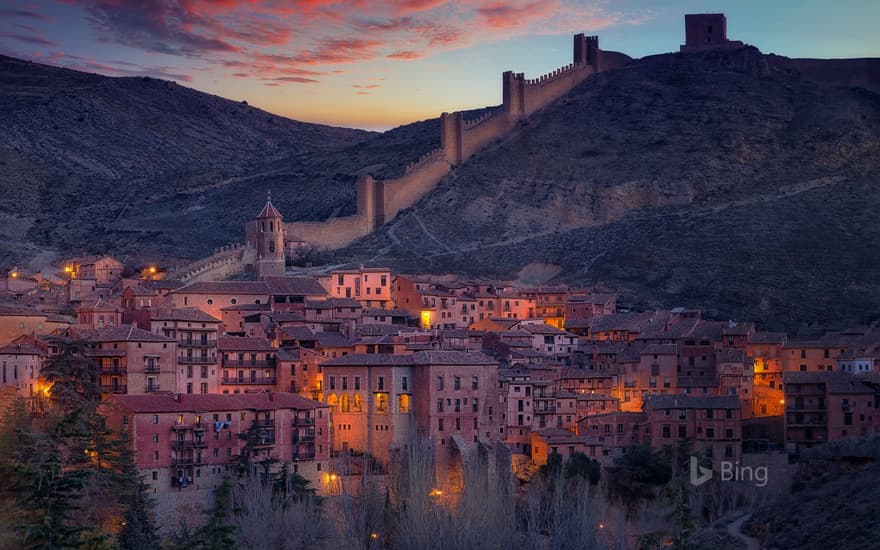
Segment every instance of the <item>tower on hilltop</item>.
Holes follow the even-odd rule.
[[[685,14],[685,44],[680,47],[680,52],[696,52],[720,48],[735,48],[743,46],[742,41],[732,41],[727,38],[727,22],[724,13],[705,13],[701,14]]]
[[[284,230],[283,219],[281,215],[271,202],[271,192],[268,192],[267,201],[252,226],[253,240],[248,239],[249,243],[253,242],[257,252],[256,275],[260,279],[272,276],[285,276]]]

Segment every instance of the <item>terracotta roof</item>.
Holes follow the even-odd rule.
[[[270,198],[256,218],[257,219],[267,219],[271,218],[278,219],[282,219],[281,215],[271,202]]]
[[[109,327],[98,330],[88,337],[89,340],[95,342],[116,342],[121,341],[144,342],[176,342],[176,339],[161,336],[139,328],[133,325],[121,325],[117,327]]]
[[[208,323],[220,323],[221,321],[197,308],[154,308],[150,310],[150,317],[152,321],[169,320]]]
[[[739,409],[741,405],[738,396],[696,396],[684,394],[669,395],[649,394],[645,397],[644,409]]]
[[[761,331],[759,332],[755,332],[750,339],[750,343],[759,344],[766,344],[770,343],[775,344],[784,344],[786,340],[786,334],[781,332],[769,332]]]
[[[330,347],[351,347],[353,344],[344,336],[338,332],[326,331],[328,332],[319,332],[315,333],[319,345],[325,348]]]
[[[397,309],[388,310],[390,309],[372,308],[363,308],[363,316],[382,316],[405,317],[409,317],[409,315],[406,311]]]
[[[114,312],[118,311],[122,308],[116,304],[109,302],[99,296],[88,301],[83,301],[77,309],[83,310],[106,311]]]
[[[173,291],[175,293],[206,294],[264,295],[270,295],[270,289],[266,282],[262,281],[217,281],[215,282],[195,282]]]
[[[447,365],[497,365],[497,361],[479,352],[467,352],[447,350],[436,350],[432,351],[420,351],[413,354],[416,364]]]
[[[326,367],[331,366],[412,366],[415,364],[413,355],[392,354],[384,353],[378,353],[376,354],[350,354],[323,362],[322,366]]]
[[[351,354],[324,362],[324,366],[342,366],[397,365],[401,366],[412,365],[416,366],[421,365],[497,365],[496,361],[482,353],[474,352],[466,352],[451,350],[433,350],[431,351],[418,351],[410,355],[384,354]]]
[[[860,381],[860,379],[851,374],[839,372],[805,372],[796,371],[792,372],[783,372],[783,380],[784,384],[815,384],[825,383],[828,393],[838,393],[842,394],[853,393],[874,393],[874,390]]]
[[[222,311],[266,311],[270,310],[270,306],[267,302],[266,304],[238,304],[225,307],[220,309]]]
[[[34,309],[20,306],[0,305],[0,316],[44,316],[44,314]]]
[[[274,312],[268,313],[269,318],[276,323],[285,322],[303,321],[305,319],[303,314],[299,312],[290,311],[288,312]]]
[[[164,280],[157,280],[149,281],[146,283],[150,288],[160,290],[172,290],[180,288],[186,285],[182,281],[170,279],[166,279]]]
[[[532,334],[556,335],[561,334],[565,334],[565,332],[553,326],[541,323],[543,324],[525,324],[521,325],[520,329],[528,332]]]
[[[218,340],[218,349],[221,351],[274,351],[277,349],[267,340],[262,338],[248,337],[220,337]]]
[[[296,340],[307,341],[312,341],[317,340],[315,333],[310,328],[303,326],[289,326],[287,327],[282,327],[281,331],[284,335]]]
[[[328,405],[293,394],[283,393],[258,392],[238,394],[190,394],[114,395],[107,401],[116,402],[136,413],[189,412],[204,412],[248,410],[294,409],[303,410],[328,407]]]
[[[316,279],[308,277],[266,277],[265,282],[269,288],[272,295],[320,296],[327,296],[327,291],[320,285]]]
[[[644,347],[641,351],[641,355],[677,355],[677,346],[674,344],[651,344]]]
[[[280,348],[276,354],[276,358],[281,361],[299,361],[301,358],[300,348]]]
[[[307,300],[304,306],[308,309],[323,309],[346,308],[354,308],[361,309],[361,304],[359,301],[352,298],[328,298],[324,300]]]
[[[0,347],[0,355],[45,355],[42,349],[30,343],[12,342]]]

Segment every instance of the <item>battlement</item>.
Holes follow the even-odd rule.
[[[543,75],[534,79],[527,79],[523,81],[527,85],[539,85],[553,79],[557,78],[573,71],[579,68],[573,63],[572,63]]]
[[[481,124],[491,118],[496,114],[491,111],[489,111],[474,119],[464,121],[464,129],[467,130],[471,128],[475,127]]]
[[[331,219],[324,222],[295,222],[285,224],[285,231],[290,236],[326,249],[340,248],[366,236],[392,219],[401,211],[412,206],[433,188],[455,166],[460,164],[488,144],[505,136],[525,118],[548,105],[600,70],[600,55],[598,36],[574,35],[573,62],[534,79],[526,79],[523,73],[504,72],[502,76],[503,105],[501,110],[489,111],[474,119],[464,120],[464,112],[442,113],[440,117],[440,148],[429,152],[405,167],[403,176],[392,180],[376,181],[370,176],[360,176],[356,183],[357,213],[352,216]],[[626,56],[613,57],[603,69],[619,65]]]
[[[408,174],[414,171],[416,171],[429,164],[440,162],[447,162],[444,150],[441,147],[423,155],[416,161],[410,163],[405,167],[404,174]]]

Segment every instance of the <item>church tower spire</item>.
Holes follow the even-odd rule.
[[[272,203],[270,190],[267,190],[267,202],[256,218],[256,228],[257,236],[256,240],[257,252],[256,274],[259,279],[271,276],[284,276],[285,272],[284,235],[283,217]]]

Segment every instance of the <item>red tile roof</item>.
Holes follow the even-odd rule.
[[[293,394],[282,393],[256,392],[240,394],[186,394],[114,395],[109,398],[108,402],[116,402],[135,413],[194,412],[288,409],[306,410],[318,408],[327,408],[328,405]]]
[[[164,320],[185,321],[207,323],[220,323],[221,321],[197,308],[155,308],[150,310],[150,318],[155,321]]]
[[[215,282],[195,282],[181,288],[176,289],[171,293],[205,294],[226,295],[270,295],[270,289],[266,282],[262,281],[217,281]]]
[[[222,337],[218,339],[218,349],[221,351],[275,351],[276,348],[267,340],[262,338],[242,337]]]

